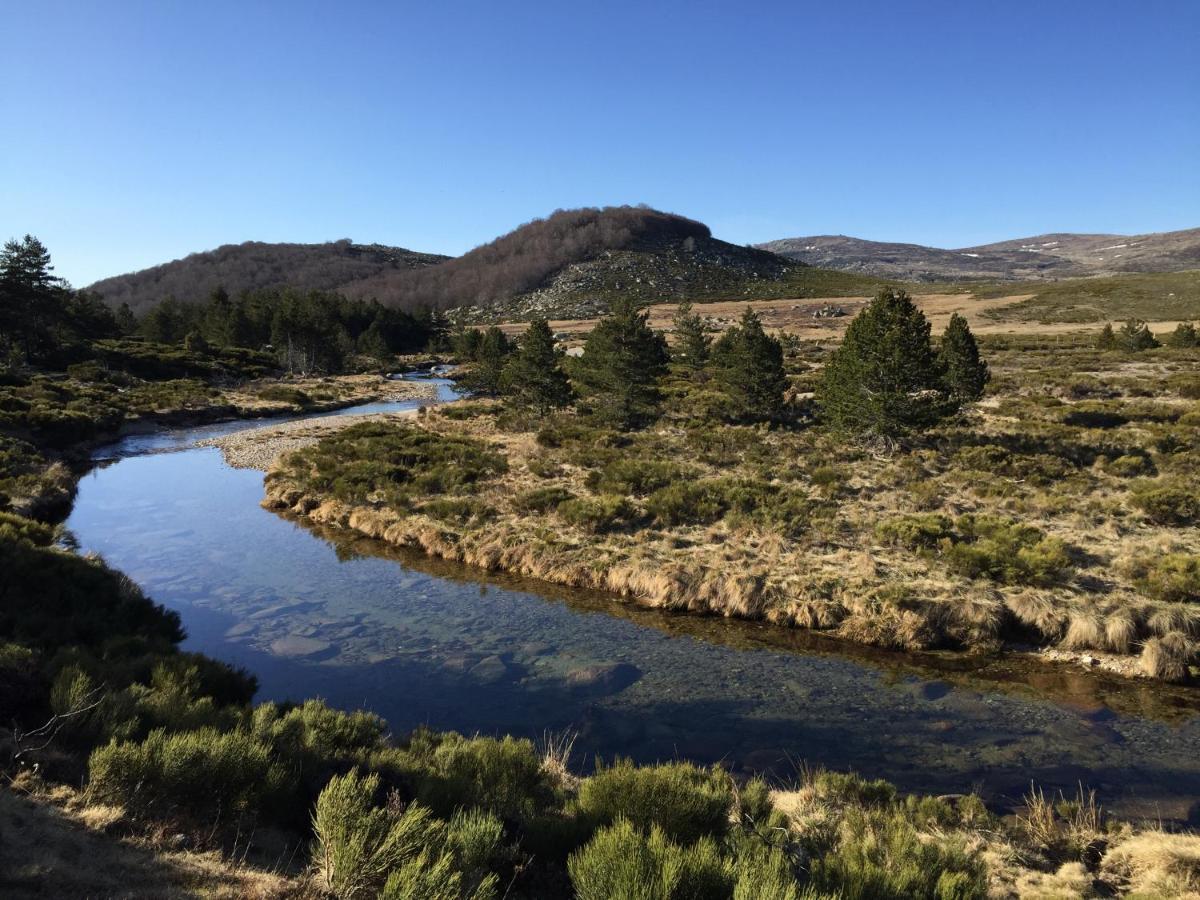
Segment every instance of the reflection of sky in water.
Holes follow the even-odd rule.
[[[1031,779],[1072,790],[1080,779],[1131,812],[1155,810],[1129,802],[1131,793],[1176,818],[1200,797],[1200,717],[1182,715],[1169,722],[1129,714],[1137,699],[1113,713],[1093,699],[1046,701],[1024,691],[989,690],[965,679],[922,677],[832,654],[789,652],[755,640],[764,627],[732,622],[691,620],[677,630],[663,614],[636,614],[601,601],[567,603],[473,580],[469,573],[442,565],[452,577],[429,574],[388,558],[347,554],[294,523],[261,509],[262,473],[228,468],[214,448],[127,458],[85,476],[69,523],[83,550],[96,550],[142,585],[152,597],[182,612],[191,647],[246,666],[261,677],[263,699],[321,695],[336,704],[374,708],[399,731],[424,723],[438,728],[540,735],[547,729],[577,728],[583,755],[625,753],[643,760],[679,756],[787,771],[792,761],[855,769],[917,790],[954,791],[980,786],[1009,797],[1021,794]],[[706,633],[746,636],[744,641],[706,640]]]

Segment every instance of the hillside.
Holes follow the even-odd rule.
[[[187,303],[203,299],[219,284],[234,295],[249,289],[289,286],[339,292],[351,298],[376,299],[393,307],[470,308],[466,318],[531,314],[588,315],[602,310],[614,294],[631,294],[644,301],[750,296],[812,295],[815,285],[836,293],[860,282],[839,272],[814,276],[811,285],[792,285],[790,279],[809,267],[763,250],[731,244],[714,238],[706,225],[687,218],[642,207],[623,206],[562,211],[528,223],[455,259],[378,245],[360,245],[345,241],[319,245],[250,243],[227,246],[138,272],[104,280],[90,286],[114,306],[126,301],[139,313],[169,295]]]
[[[355,244],[348,239],[320,244],[247,242],[198,253],[147,269],[98,281],[87,288],[103,295],[108,304],[115,306],[125,302],[137,313],[142,313],[169,295],[183,302],[196,302],[207,298],[214,288],[222,285],[233,296],[249,290],[290,286],[305,290],[332,290],[345,292],[348,286],[368,278],[386,276],[439,263],[448,257],[377,244]]]
[[[504,309],[518,314],[545,312],[584,314],[601,308],[615,292],[650,300],[743,293],[756,282],[776,281],[799,265],[767,251],[730,244],[712,237],[709,227],[687,218],[642,207],[623,206],[559,211],[544,219],[536,219],[456,259],[434,267],[366,279],[348,289],[351,296],[376,297],[386,303],[406,306],[425,305],[437,308],[474,307],[481,311]]]
[[[914,244],[876,242],[843,236],[819,236],[784,239],[757,245],[763,249],[809,265],[890,278],[920,281],[974,279],[1024,280],[1151,272],[1171,272],[1200,268],[1200,228],[1180,231],[1129,236],[1108,234],[1050,234],[958,249],[944,249]]]

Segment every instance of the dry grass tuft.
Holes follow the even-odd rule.
[[[1193,834],[1171,834],[1156,829],[1130,836],[1109,850],[1102,863],[1102,874],[1127,890],[1148,897],[1200,897],[1200,836]]]
[[[1061,642],[1063,648],[1073,650],[1102,649],[1106,646],[1105,628],[1096,612],[1089,610],[1073,610],[1070,614],[1069,624],[1065,635]]]
[[[1159,637],[1150,638],[1144,643],[1140,661],[1143,673],[1151,677],[1172,681],[1181,681],[1187,678],[1189,664],[1196,655],[1196,644],[1181,632],[1171,632]]]

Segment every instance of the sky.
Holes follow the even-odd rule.
[[[77,286],[225,244],[249,240],[314,242],[346,238],[456,255],[558,208],[639,203],[701,219],[721,238],[742,244],[818,233],[958,247],[1055,231],[1138,233],[1200,226],[1200,8],[1199,0],[874,2],[452,2],[73,2],[0,0],[0,239],[33,232],[49,246],[59,273]]]

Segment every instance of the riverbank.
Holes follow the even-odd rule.
[[[825,632],[846,640],[894,649],[993,652],[1039,647],[1045,657],[1133,676],[1179,681],[1195,678],[1200,621],[1200,543],[1193,525],[1198,492],[1193,468],[1200,425],[1194,406],[1189,356],[1135,360],[1078,346],[1044,354],[1038,345],[1019,344],[992,354],[997,395],[899,453],[880,455],[817,429],[770,429],[711,424],[670,415],[656,428],[633,434],[611,433],[569,413],[528,428],[491,403],[463,404],[381,431],[343,432],[279,460],[268,476],[264,505],[446,559],[575,587],[607,591],[648,607],[741,618]],[[419,453],[407,469],[385,463],[393,446],[421,446],[429,461],[457,460],[461,479],[423,478]],[[688,386],[677,386],[677,409],[688,410]]]
[[[312,446],[324,437],[350,426],[372,421],[401,421],[416,417],[420,410],[413,409],[387,413],[352,414],[314,419],[301,419],[274,425],[266,425],[200,441],[197,446],[219,447],[227,464],[235,468],[257,469],[266,472],[277,458],[283,454]],[[419,398],[433,400],[431,389]]]

